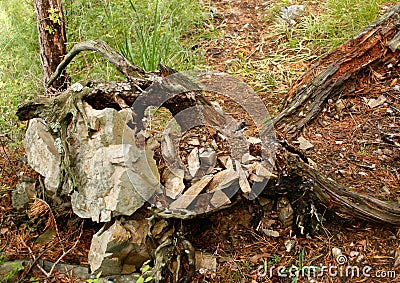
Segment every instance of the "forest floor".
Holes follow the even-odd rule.
[[[215,272],[198,273],[193,282],[398,282],[400,278],[400,261],[395,268],[395,262],[400,252],[400,229],[368,224],[364,222],[346,219],[329,211],[320,211],[325,217],[317,227],[306,236],[301,236],[291,227],[286,228],[279,222],[275,207],[261,213],[248,204],[244,203],[199,221],[197,232],[193,232],[190,239],[196,249],[212,254],[217,258],[218,266]],[[384,66],[379,70],[372,70],[349,95],[342,97],[341,102],[331,101],[328,108],[304,134],[315,147],[306,154],[321,166],[321,170],[333,179],[360,192],[385,200],[400,201],[400,172],[399,123],[400,91],[395,89],[399,75],[398,66],[390,68]],[[276,35],[274,21],[265,18],[277,16],[265,13],[270,7],[269,1],[238,0],[226,1],[212,1],[215,25],[223,36],[199,43],[197,47],[203,49],[206,55],[206,64],[216,70],[233,74],[255,89],[273,116],[281,110],[287,99],[286,95],[295,78],[303,74],[320,55],[282,47],[281,41],[289,39]],[[46,223],[37,223],[38,217],[21,215],[11,207],[11,191],[16,185],[22,172],[28,176],[35,176],[34,172],[24,165],[24,152],[18,147],[6,147],[7,137],[0,137],[0,175],[2,188],[0,202],[0,252],[10,260],[29,257],[33,254],[42,259],[55,260],[70,248],[76,247],[61,260],[71,264],[87,264],[87,256],[91,237],[100,226],[88,223],[83,226],[83,234],[79,235],[80,220],[72,214],[56,216],[61,241],[39,241],[42,231],[35,231],[32,227],[45,227]],[[319,276],[295,275],[295,271],[307,266],[318,270]],[[66,274],[54,273],[53,282],[74,282],[74,278]],[[375,108],[368,107],[366,103],[383,95],[386,101]],[[271,237],[262,232],[261,226],[279,232],[279,237]],[[331,251],[341,249],[343,262],[338,262]],[[37,270],[31,275],[39,279],[44,275]],[[317,10],[317,3],[308,7],[309,11]],[[294,207],[297,199],[290,199]]]

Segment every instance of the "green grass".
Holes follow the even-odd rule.
[[[306,29],[305,36],[324,51],[332,49],[360,32],[363,29],[385,12],[382,8],[385,4],[390,6],[394,4],[394,1],[382,0],[327,0],[324,6],[324,13],[314,18],[309,16],[308,22],[309,26]]]
[[[157,69],[160,62],[171,67],[181,70],[192,68],[203,63],[200,52],[194,52],[190,49],[195,43],[197,37],[201,37],[204,32],[202,25],[208,22],[208,16],[203,10],[198,1],[188,0],[158,0],[152,1],[134,0],[130,1],[94,0],[66,0],[64,7],[66,16],[68,41],[72,44],[76,42],[94,39],[101,39],[107,42],[114,48],[121,51],[131,61],[149,71]],[[84,79],[109,80],[121,79],[120,75],[108,62],[96,55],[88,53],[83,55],[71,66],[69,71],[73,76],[74,81]]]
[[[9,0],[7,1],[0,1],[0,101],[0,134],[8,134],[11,138],[16,140],[20,139],[23,125],[17,122],[15,111],[18,105],[25,99],[38,95],[42,90],[40,60],[38,44],[38,38],[36,30],[35,13],[33,7],[33,1],[23,0]]]
[[[160,61],[179,70],[190,68],[203,63],[201,52],[190,49],[200,37],[207,36],[202,25],[208,23],[208,15],[204,13],[199,1],[187,0],[159,0],[159,9],[155,11],[156,2],[149,0],[132,0],[137,12],[136,16],[129,0],[122,1],[106,0],[64,0],[63,5],[67,32],[68,50],[77,42],[100,38],[117,50],[129,40],[130,46],[126,53],[133,62],[149,70],[156,68]],[[41,68],[35,14],[32,0],[1,0],[0,6],[0,134],[7,134],[17,141],[22,140],[24,125],[18,122],[15,113],[18,105],[26,99],[31,98],[43,93]],[[107,81],[124,79],[109,62],[92,52],[86,52],[79,55],[70,65],[67,70],[73,82],[81,80],[98,80]],[[149,35],[153,45],[140,48],[140,39],[134,32],[135,27],[144,27],[143,37]],[[148,54],[146,49],[152,49],[152,62],[150,68],[146,65],[150,61],[140,59]],[[153,50],[166,43],[167,50]],[[157,24],[156,28],[152,27]]]
[[[384,6],[393,6],[396,2],[389,0],[327,0],[319,2],[311,0],[296,1],[296,2],[284,0],[273,5],[270,9],[266,20],[276,19],[274,24],[276,35],[283,45],[290,48],[302,47],[307,46],[313,49],[315,53],[321,54],[329,51],[357,34],[385,12]],[[302,3],[305,7],[304,16],[299,20],[297,25],[291,26],[279,18],[279,11],[282,6]]]
[[[77,42],[97,39],[101,39],[115,48],[118,42],[123,42],[123,34],[130,22],[130,11],[129,1],[95,0],[66,0],[63,2],[66,25],[68,48],[69,49]],[[84,52],[77,57],[68,67],[68,72],[72,78],[73,82],[81,80],[99,80],[106,81],[123,79],[122,77],[109,62],[92,52]]]
[[[178,0],[166,1],[157,0],[143,5],[142,1],[131,1],[132,23],[129,30],[125,34],[125,39],[124,44],[119,44],[122,54],[131,61],[141,66],[148,71],[156,70],[161,63],[180,70],[189,69],[199,63],[197,54],[191,52],[190,47],[195,43],[190,41],[185,44],[182,40],[188,34],[195,35],[207,19],[207,15],[203,12],[198,4],[192,1],[182,1]]]
[[[394,5],[394,1],[384,0],[327,0],[323,1],[307,0],[294,1],[290,0],[275,1],[266,12],[264,19],[273,27],[263,40],[268,41],[268,49],[274,51],[265,53],[265,58],[260,60],[253,60],[249,57],[244,57],[239,54],[236,59],[228,62],[228,69],[230,73],[241,76],[258,92],[274,93],[277,98],[286,94],[291,83],[303,74],[307,65],[357,34],[385,12],[384,6],[390,7]],[[302,17],[297,20],[297,24],[292,26],[279,17],[279,12],[282,7],[295,4],[304,4],[305,10]],[[272,117],[279,111],[279,105],[270,106]]]

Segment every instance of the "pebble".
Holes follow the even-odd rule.
[[[370,99],[367,104],[371,108],[375,108],[385,103],[386,101],[386,97],[382,95],[380,96],[376,99]]]
[[[279,232],[274,230],[267,229],[263,229],[264,234],[271,237],[275,237],[276,238],[280,236]]]

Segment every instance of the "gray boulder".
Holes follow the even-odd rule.
[[[50,195],[54,195],[57,191],[60,185],[60,163],[61,159],[59,151],[56,147],[55,140],[48,130],[48,127],[45,121],[39,118],[31,119],[26,133],[25,140],[25,147],[28,163],[32,168],[45,178],[44,184]]]
[[[149,254],[146,247],[146,239],[149,227],[146,219],[138,220],[128,220],[126,221],[122,220],[117,220],[110,226],[106,224],[102,229],[93,236],[88,257],[91,271],[94,275],[101,271],[103,275],[128,274],[133,272],[142,266],[143,263],[150,258]]]
[[[75,145],[70,150],[72,158],[75,162],[74,173],[76,177],[76,190],[71,193],[72,208],[77,215],[83,218],[89,218],[97,222],[109,222],[112,217],[120,215],[131,215],[149,199],[159,187],[160,179],[156,164],[154,160],[152,151],[138,149],[135,143],[133,130],[126,123],[132,119],[132,111],[127,109],[119,111],[108,108],[101,110],[96,110],[85,104],[85,110],[91,131],[87,132],[83,118],[79,117],[76,123],[76,130],[70,134],[70,144]]]

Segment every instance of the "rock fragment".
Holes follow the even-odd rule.
[[[147,251],[146,244],[146,240],[148,229],[148,223],[146,219],[140,220],[131,220],[123,221],[117,220],[109,227],[105,226],[93,236],[88,258],[92,273],[96,274],[101,271],[103,275],[126,274],[134,271],[142,265],[147,260],[151,258]]]
[[[23,178],[26,180],[21,180],[21,182],[20,183],[16,185],[16,189],[12,191],[12,199],[11,197],[13,207],[17,210],[22,210],[26,208],[31,201],[35,195],[35,180],[28,178]]]
[[[166,168],[163,173],[163,178],[165,181],[165,188],[166,196],[167,196],[173,199],[177,199],[175,198],[182,193],[185,188],[184,181],[184,170],[180,169],[175,169],[173,173],[169,168]]]
[[[217,156],[215,151],[211,148],[207,148],[199,155],[200,165],[200,170],[206,174],[208,174],[211,172],[215,165]]]
[[[61,157],[59,152],[55,145],[55,140],[48,130],[48,126],[45,121],[39,118],[31,119],[25,135],[25,139],[24,144],[29,165],[37,172],[45,178],[44,184],[50,195],[55,194],[60,186],[60,167]]]
[[[280,9],[280,14],[281,18],[291,25],[295,25],[297,23],[296,20],[302,16],[305,9],[305,6],[303,5],[292,5],[290,6],[285,6]]]
[[[368,100],[368,103],[367,103],[370,108],[375,108],[385,103],[386,101],[386,97],[384,95],[380,95],[377,99],[372,99]]]
[[[205,188],[209,184],[213,177],[212,175],[204,175],[199,181],[195,183],[189,188],[176,200],[169,205],[169,208],[174,210],[181,209],[186,209],[194,200]]]
[[[199,151],[197,147],[193,149],[192,150],[188,156],[188,168],[189,172],[192,177],[195,177],[197,173],[200,168]]]
[[[297,141],[298,145],[299,143],[299,148],[302,150],[306,150],[310,149],[314,147],[314,144],[313,144],[303,137],[299,137]]]

